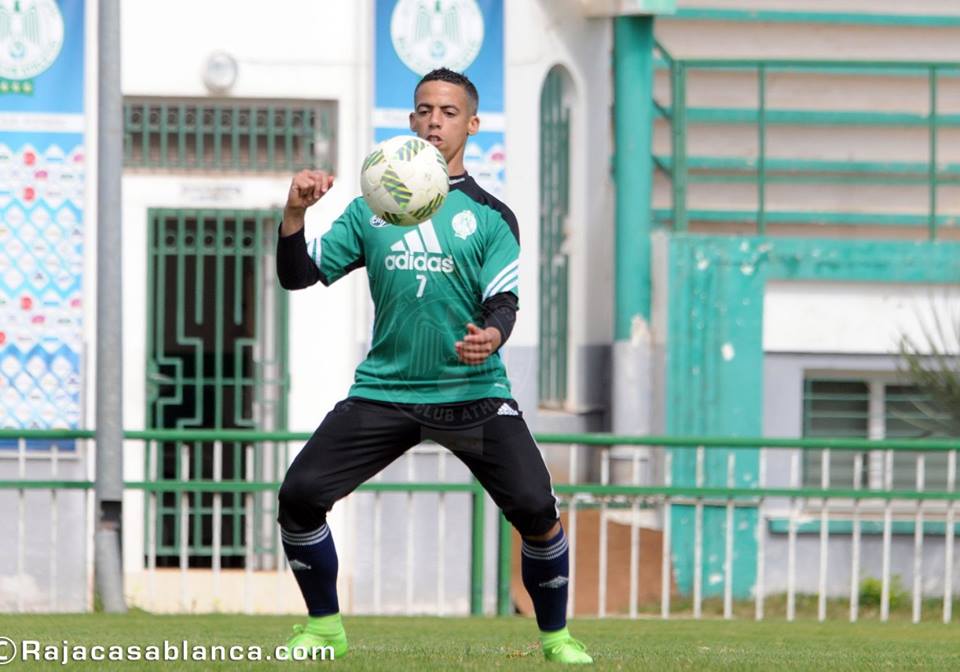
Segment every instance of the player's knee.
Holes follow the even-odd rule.
[[[297,472],[291,469],[286,474],[280,488],[278,498],[281,507],[287,507],[296,506],[303,498],[306,493],[304,479],[300,478]]]
[[[536,536],[548,533],[556,523],[558,519],[556,501],[551,493],[536,493],[532,492],[522,494],[515,498],[504,511],[504,515],[522,536]]]
[[[325,513],[324,508],[318,497],[318,484],[312,479],[306,477],[295,470],[291,469],[287,473],[281,485],[278,496],[278,519],[282,526],[292,521],[301,520],[308,518],[322,517]]]

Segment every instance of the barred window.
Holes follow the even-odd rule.
[[[804,380],[803,437],[820,438],[868,438],[872,439],[929,438],[943,438],[941,411],[932,404],[928,396],[916,387],[887,381],[847,379],[820,379]],[[830,487],[852,487],[856,482],[860,487],[883,488],[882,454],[876,451],[863,453],[860,473],[854,473],[855,453],[851,451],[830,451]],[[892,478],[894,489],[914,489],[916,482],[916,453],[894,453]],[[926,453],[925,486],[927,490],[947,489],[947,454],[941,453]],[[806,487],[819,487],[821,483],[821,451],[807,450],[803,457],[803,482]]]
[[[334,135],[336,104],[332,102],[260,100],[212,101],[205,99],[126,98],[124,105],[124,163],[127,168],[168,169],[178,171],[231,171],[251,173],[296,171],[305,168],[332,169],[335,163]]]

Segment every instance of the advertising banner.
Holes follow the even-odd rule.
[[[85,159],[84,144],[84,0],[0,0],[0,428],[77,428],[80,421],[81,357],[83,316],[82,293]]]
[[[466,169],[482,187],[498,198],[502,198],[504,189],[504,15],[503,0],[376,0],[374,122],[374,141],[379,142],[394,135],[409,134],[409,115],[413,108],[413,91],[420,78],[431,70],[441,67],[464,73],[478,87],[480,131],[469,139],[464,159]]]

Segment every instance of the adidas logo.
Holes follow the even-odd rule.
[[[454,262],[452,256],[431,256],[444,254],[430,219],[405,234],[402,239],[393,244],[390,249],[397,254],[386,255],[384,262],[387,270],[409,270],[452,273],[454,269]]]
[[[548,580],[549,581],[538,583],[539,587],[555,589],[561,588],[569,583],[569,579],[567,577],[558,575],[552,579]]]
[[[308,564],[296,559],[289,560],[290,569],[294,571],[303,570],[310,570],[313,568]]]
[[[497,411],[497,415],[502,416],[517,416],[520,414],[515,410],[507,403],[503,403]]]

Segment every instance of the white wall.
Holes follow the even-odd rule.
[[[123,93],[129,96],[209,97],[202,80],[203,65],[211,51],[224,50],[238,60],[238,76],[230,97],[329,100],[337,101],[337,185],[307,216],[307,237],[320,235],[358,190],[359,158],[365,153],[369,133],[370,45],[371,17],[368,2],[315,3],[283,0],[265,6],[216,0],[199,3],[175,0],[161,4],[127,0],[122,6]],[[291,176],[249,177],[216,174],[150,174],[127,171],[123,184],[124,344],[124,427],[145,427],[146,291],[147,212],[149,208],[260,208],[282,207]],[[291,387],[289,428],[312,431],[335,401],[346,395],[359,354],[357,343],[366,339],[366,303],[357,300],[366,281],[362,274],[354,274],[328,290],[319,286],[291,294],[289,341]],[[125,497],[125,564],[129,570],[142,567],[142,496],[133,492]],[[125,478],[136,481],[143,479],[143,448],[133,443],[125,454]]]
[[[161,4],[129,1],[123,7],[124,95],[208,96],[202,82],[202,68],[208,54],[218,48],[228,52],[238,60],[238,78],[231,97],[332,100],[338,103],[338,141],[337,184],[324,201],[308,213],[307,237],[319,235],[358,189],[357,172],[366,137],[370,80],[369,25],[366,2],[311,3],[288,0],[272,3],[268,12],[261,6],[220,0],[197,3],[178,0]],[[287,174],[271,178],[204,175],[141,176],[128,173],[124,183],[125,282],[126,370],[127,427],[143,427],[143,391],[145,279],[144,274],[146,209],[152,207],[187,207],[262,208],[283,206],[289,181]],[[356,358],[354,326],[355,285],[363,278],[351,278],[326,291],[319,287],[291,294],[290,342],[292,395],[290,410],[290,428],[311,430],[319,421],[321,410],[345,394]],[[213,193],[218,186],[231,186],[212,204],[204,192]]]
[[[922,347],[927,345],[926,333],[938,334],[937,319],[941,321],[944,338],[935,340],[938,348],[960,353],[960,290],[951,286],[922,284],[802,282],[773,281],[767,285],[764,297],[763,346],[765,352],[875,354],[896,354],[901,337],[906,336]]]
[[[564,68],[571,82],[570,212],[568,246],[571,259],[570,298],[570,326],[569,409],[576,410],[582,403],[583,388],[576,384],[584,375],[581,346],[609,343],[612,337],[613,188],[609,170],[612,152],[609,107],[612,101],[612,33],[610,20],[585,18],[577,0],[506,0],[506,83],[507,201],[519,219],[521,232],[521,310],[509,346],[534,348],[538,345],[539,229],[540,94],[548,71],[557,64]],[[515,360],[520,366],[511,368],[511,379],[531,375],[536,388],[535,356]]]

